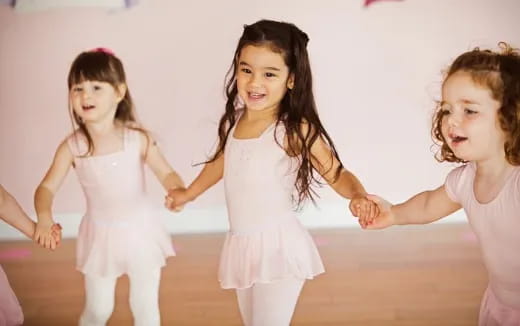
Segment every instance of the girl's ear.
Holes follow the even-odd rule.
[[[295,81],[294,73],[291,73],[288,78],[287,83],[287,88],[291,90],[293,89],[294,85],[294,79]]]
[[[118,102],[120,102],[124,97],[126,93],[127,89],[127,87],[125,83],[121,83],[123,84],[118,85],[117,89],[116,89],[118,97],[117,98]]]

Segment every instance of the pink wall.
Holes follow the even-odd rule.
[[[136,101],[139,117],[160,141],[166,156],[187,181],[191,181],[200,168],[191,168],[191,163],[201,161],[215,140],[217,120],[223,109],[223,81],[244,23],[251,23],[260,18],[279,19],[294,22],[310,35],[309,48],[314,71],[315,89],[319,110],[326,126],[335,140],[345,164],[357,174],[371,191],[381,193],[394,200],[402,200],[415,191],[442,183],[449,166],[437,164],[430,153],[429,121],[434,99],[438,94],[440,71],[458,54],[477,45],[495,46],[498,41],[506,40],[520,46],[518,13],[520,6],[517,0],[460,0],[456,1],[412,0],[376,3],[368,9],[362,7],[363,0],[309,1],[303,6],[299,0],[253,2],[240,0],[205,1],[141,0],[139,5],[130,10],[110,13],[96,9],[64,9],[24,14],[15,12],[6,6],[0,6],[0,182],[17,197],[22,205],[31,213],[33,192],[49,165],[57,145],[71,129],[66,104],[66,75],[71,61],[80,51],[99,46],[110,47],[124,61],[129,79],[129,86]],[[83,208],[83,197],[72,172],[57,197],[55,207],[56,213],[80,213]],[[194,204],[193,208],[204,208],[223,205],[222,187],[218,186]],[[150,185],[157,202],[161,202],[162,192],[155,181]],[[324,202],[341,200],[324,189]]]

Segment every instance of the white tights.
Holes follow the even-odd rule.
[[[129,300],[134,319],[134,326],[160,326],[160,317],[158,300],[160,277],[160,269],[155,270],[128,274],[130,285],[130,296]],[[80,318],[79,326],[105,326],[111,315],[114,307],[115,288],[117,279],[116,277],[101,277],[85,275],[85,284],[86,302],[84,310]]]
[[[305,280],[291,278],[276,281],[269,283],[257,283],[249,288],[236,290],[239,307],[243,322],[245,326],[289,326],[297,301]]]

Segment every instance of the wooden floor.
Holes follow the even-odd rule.
[[[467,225],[431,225],[400,227],[382,231],[365,231],[353,229],[316,230],[311,232],[317,243],[326,268],[326,273],[306,283],[295,312],[292,326],[375,325],[416,326],[433,325],[440,326],[476,325],[480,298],[485,288],[487,277],[481,261],[477,242]],[[177,235],[173,240],[177,250],[177,257],[171,258],[163,270],[160,294],[160,305],[163,325],[184,325],[224,326],[241,325],[233,290],[221,290],[216,278],[220,247],[223,241],[223,234]],[[74,240],[66,240],[57,252],[48,252],[26,241],[0,242],[0,261],[23,307],[27,325],[47,326],[76,325],[83,305],[83,290],[82,275],[74,269]],[[128,301],[128,280],[124,276],[117,285],[116,308],[108,325],[132,325]]]

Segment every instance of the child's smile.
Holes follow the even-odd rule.
[[[291,80],[287,65],[286,65],[282,54],[272,51],[268,46],[258,46],[248,45],[243,48],[238,59],[236,80],[238,92],[246,107],[253,110],[263,110],[277,107],[287,92],[289,79]]]
[[[463,143],[469,139],[466,137],[461,136],[453,133],[449,133],[448,138],[449,136],[450,142],[452,145],[453,146],[458,146],[458,145]]]
[[[443,100],[440,107],[443,112],[442,132],[448,145],[457,157],[466,161],[482,161],[498,155],[503,155],[505,138],[498,122],[498,111],[501,104],[494,99],[490,91],[485,85],[475,82],[470,74],[464,71],[459,71],[450,76],[443,85]]]

